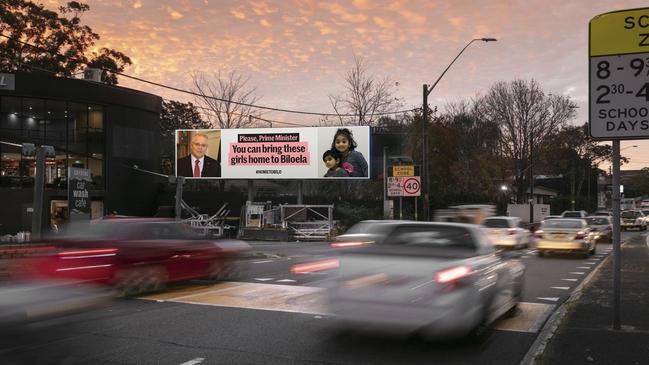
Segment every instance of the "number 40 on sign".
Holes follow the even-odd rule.
[[[388,177],[388,196],[393,197],[404,197],[421,196],[421,182],[419,176],[410,176],[406,177]]]

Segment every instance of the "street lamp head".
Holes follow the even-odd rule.
[[[481,38],[480,40],[484,41],[485,42],[489,42],[493,41],[494,42],[498,40],[495,38]]]
[[[508,190],[508,187],[505,185],[501,185],[501,191],[502,191],[504,192]]]

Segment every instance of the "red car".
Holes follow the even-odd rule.
[[[162,289],[167,283],[200,278],[220,280],[233,278],[241,265],[239,261],[250,252],[250,246],[243,241],[231,239],[213,239],[198,235],[189,226],[173,220],[145,218],[117,218],[97,220],[87,223],[70,225],[63,233],[53,237],[46,242],[55,247],[55,252],[35,258],[32,268],[32,274],[58,279],[72,279],[94,282],[113,286],[122,295],[130,295]]]

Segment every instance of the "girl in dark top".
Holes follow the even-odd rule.
[[[347,171],[340,166],[340,154],[335,149],[324,151],[322,158],[328,170],[324,177],[348,177],[349,175]]]
[[[350,177],[368,177],[368,166],[367,162],[361,153],[355,150],[357,145],[350,130],[346,128],[340,128],[335,133],[331,148],[339,152],[341,157],[340,162],[340,166],[348,172]]]

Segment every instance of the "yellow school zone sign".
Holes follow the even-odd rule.
[[[600,56],[626,54],[645,52],[649,52],[649,8],[639,8],[641,9],[623,10],[601,14],[593,18],[590,22],[590,56]]]
[[[590,133],[593,138],[601,140],[636,139],[649,138],[649,8],[641,8],[604,13],[591,19],[589,26],[589,116]]]

